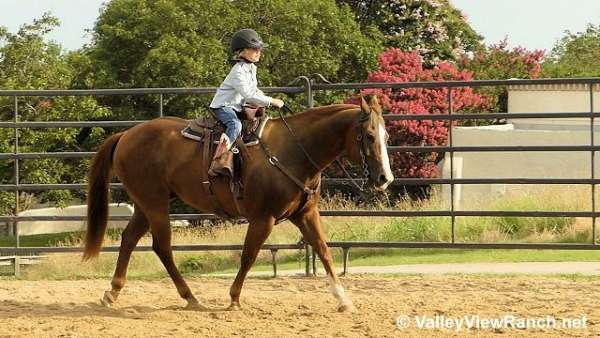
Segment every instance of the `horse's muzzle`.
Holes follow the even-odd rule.
[[[383,173],[379,174],[381,175],[378,175],[375,181],[374,188],[378,191],[384,191],[394,179],[392,175],[387,175]]]

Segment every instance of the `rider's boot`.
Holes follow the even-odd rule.
[[[230,150],[232,143],[226,134],[222,134],[219,143],[217,147],[211,164],[208,173],[211,176],[215,176],[222,175],[230,177],[233,177],[233,154]]]

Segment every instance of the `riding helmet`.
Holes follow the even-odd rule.
[[[246,48],[265,48],[269,46],[265,43],[263,41],[256,31],[249,29],[241,29],[235,33],[232,37],[231,44],[231,52],[233,53],[239,50]]]

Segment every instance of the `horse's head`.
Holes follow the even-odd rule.
[[[376,96],[370,95],[366,97],[361,97],[360,109],[361,109],[357,127],[347,141],[347,152],[352,161],[363,166],[362,170],[367,170],[369,183],[373,185],[378,191],[384,191],[394,178],[391,171],[386,145],[389,137],[386,131],[381,107]]]

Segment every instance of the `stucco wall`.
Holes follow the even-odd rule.
[[[590,100],[589,87],[582,85],[537,85],[535,86],[512,86],[508,88],[508,113],[543,112],[590,112]],[[594,89],[594,112],[600,112],[600,91],[598,85]]]

